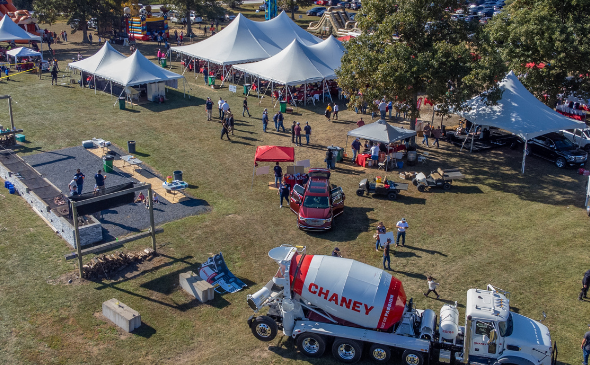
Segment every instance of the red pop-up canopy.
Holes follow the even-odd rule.
[[[266,146],[258,146],[255,155],[255,162],[259,161],[262,162],[294,162],[294,147]]]

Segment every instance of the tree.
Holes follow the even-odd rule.
[[[238,7],[243,4],[243,0],[223,0],[223,3],[227,5],[229,8],[234,9]]]
[[[291,13],[291,17],[294,21],[295,19],[295,6],[303,7],[308,6],[314,4],[314,0],[281,0],[280,4],[282,8],[286,11]]]
[[[192,33],[192,29],[190,20],[190,16],[191,10],[195,11],[198,14],[209,19],[216,19],[224,14],[224,10],[219,4],[216,0],[171,0],[172,4],[174,4],[179,12],[184,15],[185,19],[187,19],[186,26],[187,24],[187,35],[190,35]]]
[[[33,0],[13,0],[13,4],[17,9],[22,10],[33,10]]]
[[[484,63],[479,60],[479,46],[483,43],[475,26],[463,22],[451,20],[447,8],[456,9],[460,6],[465,7],[456,0],[368,0],[363,2],[363,16],[358,18],[358,26],[364,33],[346,44],[347,52],[342,59],[342,66],[337,72],[339,84],[350,97],[349,107],[360,107],[365,101],[373,109],[372,101],[380,99],[406,101],[411,107],[411,129],[415,129],[415,123],[418,116],[417,101],[419,93],[424,93],[436,103],[441,105],[441,111],[446,114],[452,108],[456,109],[476,92],[490,88],[490,102],[498,99],[498,93],[494,81],[500,80],[504,70],[500,58],[491,53]]]
[[[551,107],[556,103],[557,95],[564,92],[588,98],[590,89],[588,75],[590,68],[590,1],[566,0],[519,0],[506,7],[500,15],[493,18],[485,28],[486,37],[494,44],[509,70],[513,70],[518,75],[527,75],[519,79],[531,93]],[[544,64],[543,69],[538,66]]]

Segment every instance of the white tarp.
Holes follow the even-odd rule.
[[[586,124],[561,115],[544,104],[528,91],[512,71],[500,82],[500,88],[504,91],[497,105],[486,105],[482,97],[475,97],[466,102],[467,108],[457,114],[477,125],[486,125],[500,128],[513,133],[526,141],[537,136],[565,129],[584,129]]]
[[[350,136],[357,137],[381,143],[390,143],[412,137],[416,135],[416,131],[406,129],[392,126],[384,120],[379,120],[373,123],[368,124],[350,131],[346,134]]]
[[[24,57],[41,56],[41,53],[28,48],[23,47],[19,47],[6,52],[9,55],[13,57]]]
[[[0,22],[0,41],[15,41],[19,40],[34,41],[41,41],[41,37],[27,32],[19,26],[8,16],[4,16]]]
[[[172,47],[173,51],[193,57],[222,65],[259,61],[270,57],[278,53],[296,39],[307,45],[317,44],[323,40],[305,31],[291,20],[286,13],[282,12],[279,16],[269,21],[257,22],[250,20],[240,14],[224,29],[218,33],[200,42],[186,46]]]
[[[120,61],[126,58],[125,56],[112,47],[107,40],[103,46],[97,53],[92,56],[82,60],[70,63],[69,62],[69,67],[74,69],[78,69],[82,71],[87,73],[94,74],[101,68],[108,68],[112,64],[116,62]]]
[[[155,64],[149,60],[138,51],[135,51],[133,55],[129,57],[119,61],[111,63],[108,67],[101,67],[96,71],[96,75],[102,78],[124,86],[133,86],[183,78],[183,76],[167,70]]]
[[[340,61],[344,53],[344,50],[339,41],[332,36],[318,45],[306,46],[297,40],[293,40],[291,44],[279,53],[267,59],[257,62],[239,65],[235,65],[234,69],[245,72],[250,75],[254,75],[263,79],[286,85],[297,85],[305,83],[317,82],[326,79],[332,79],[336,78],[335,69],[340,68]]]

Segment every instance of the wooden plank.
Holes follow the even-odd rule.
[[[111,250],[118,247],[122,246],[127,243],[140,239],[148,237],[152,234],[149,230],[141,233],[118,240],[109,242],[82,250],[81,255],[84,256],[84,255],[98,253]],[[73,252],[64,256],[66,260],[74,259],[78,257],[77,252]],[[156,228],[155,232],[156,234],[164,232],[163,228]]]

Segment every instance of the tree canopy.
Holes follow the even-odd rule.
[[[216,0],[171,0],[170,2],[175,5],[177,10],[184,15],[186,20],[190,19],[190,11],[193,10],[200,16],[205,16],[210,19],[214,19],[223,15],[225,11]],[[187,21],[187,35],[192,33],[192,27],[190,21]]]
[[[492,52],[486,55],[484,64],[480,55],[482,41],[477,25],[451,20],[450,12],[444,9],[455,9],[466,6],[455,0],[368,0],[363,2],[363,15],[358,18],[358,26],[364,33],[346,44],[347,54],[343,57],[341,69],[337,71],[340,85],[345,93],[351,95],[349,106],[359,106],[366,102],[373,109],[372,102],[379,99],[406,101],[411,107],[411,128],[415,129],[415,120],[418,116],[417,103],[418,93],[424,93],[440,106],[443,113],[451,108],[456,108],[476,92],[487,89],[494,91],[494,81],[499,80],[505,71],[499,56]],[[497,92],[490,94],[490,101],[497,97]]]

